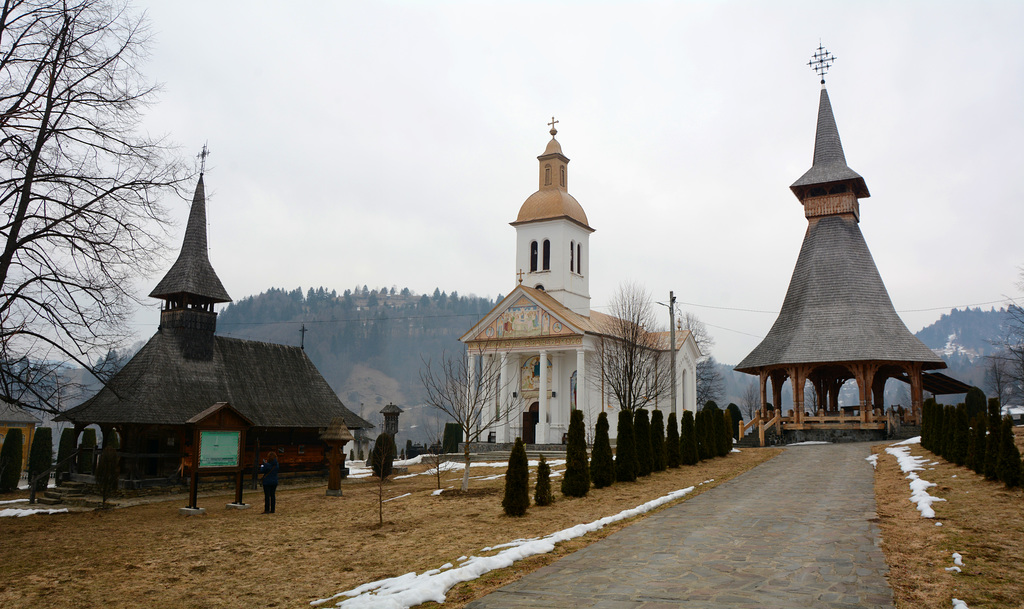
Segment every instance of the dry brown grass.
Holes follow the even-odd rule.
[[[894,458],[884,453],[885,443],[874,448],[880,454],[875,479],[877,509],[885,553],[890,569],[889,577],[898,608],[951,607],[951,598],[963,599],[973,609],[992,607],[1024,609],[1024,490],[1009,490],[1001,483],[987,481],[966,468],[953,465],[917,445],[911,446],[911,453],[939,463],[918,474],[924,479],[938,484],[928,492],[947,501],[932,504],[937,516],[934,520],[922,518],[911,501],[909,485]],[[946,572],[945,568],[953,565],[951,554],[959,551],[965,564],[962,573]],[[1024,441],[1024,430],[1017,429],[1018,444]]]
[[[179,607],[184,608],[305,606],[311,600],[326,597],[381,578],[434,568],[465,555],[479,554],[482,548],[520,538],[542,536],[579,523],[589,522],[712,478],[717,482],[697,488],[690,498],[778,454],[776,449],[746,449],[741,453],[651,476],[637,483],[614,485],[578,500],[559,497],[551,507],[532,507],[525,518],[505,518],[500,507],[503,480],[471,481],[471,493],[430,496],[436,481],[429,475],[394,481],[386,488],[389,496],[412,494],[385,504],[385,525],[378,528],[375,484],[368,480],[345,484],[343,498],[326,498],[323,487],[278,490],[278,514],[263,516],[258,508],[241,511],[223,509],[231,496],[204,498],[199,503],[209,511],[204,516],[184,517],[176,513],[183,501],[154,503],[121,509],[0,520],[0,607],[11,609],[26,607]],[[470,600],[604,536],[627,522],[561,545],[554,553],[528,560],[451,590],[446,607],[460,607]],[[445,474],[446,486],[458,485],[462,471]],[[473,469],[473,475],[503,474],[503,469]],[[258,492],[247,491],[246,501],[261,502]]]

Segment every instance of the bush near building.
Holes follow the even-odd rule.
[[[601,412],[598,417],[595,429],[595,438],[591,456],[590,469],[591,479],[595,488],[603,488],[612,485],[615,481],[616,475],[612,452],[610,446],[608,417],[606,412]]]
[[[526,514],[529,504],[528,463],[524,445],[521,438],[517,437],[513,448],[511,452],[505,478],[505,490],[502,505],[505,514],[509,516],[522,516]]]

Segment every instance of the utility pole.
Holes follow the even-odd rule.
[[[671,390],[672,408],[670,412],[677,412],[677,393],[676,358],[677,353],[676,340],[676,327],[674,313],[674,305],[675,301],[674,292],[670,291],[669,307],[670,319],[671,360]]]

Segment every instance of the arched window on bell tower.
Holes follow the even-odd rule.
[[[562,188],[566,188],[566,168],[564,165],[560,165],[560,185]]]
[[[530,245],[530,271],[535,273],[538,269],[538,245],[537,241],[532,241]]]
[[[547,186],[551,185],[551,164],[547,164],[545,167],[545,176],[544,185]]]
[[[550,270],[550,263],[551,245],[549,240],[545,239],[543,243],[543,270],[546,271]]]
[[[581,244],[576,244],[577,252],[576,261],[577,269],[577,273],[582,274],[582,253]]]
[[[575,271],[575,242],[571,241],[569,246],[570,256],[569,260],[570,262],[570,272]]]

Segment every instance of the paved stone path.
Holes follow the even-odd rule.
[[[467,609],[556,607],[560,609],[591,607],[614,609],[721,608],[814,608],[893,607],[892,593],[885,577],[887,570],[877,527],[870,521],[875,515],[872,466],[864,459],[870,454],[868,443],[790,446],[782,455],[718,487],[647,518],[467,605]]]

